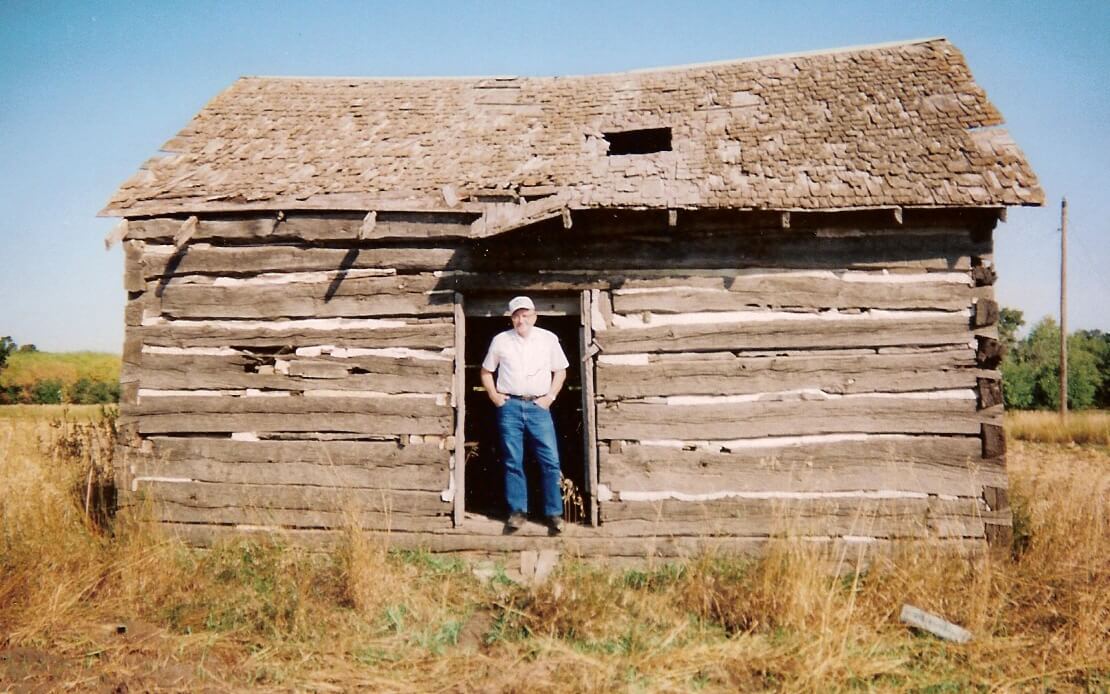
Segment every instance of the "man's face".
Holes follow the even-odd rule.
[[[511,319],[514,329],[520,337],[527,337],[535,323],[537,315],[534,310],[521,308],[512,314]]]

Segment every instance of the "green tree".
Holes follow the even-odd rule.
[[[16,348],[16,344],[10,336],[2,336],[0,339],[0,371],[6,366],[7,358]]]
[[[1096,392],[1094,406],[1103,409],[1110,408],[1110,334],[1099,330],[1084,330],[1076,332],[1070,339],[1076,339],[1083,345],[1083,349],[1094,355],[1097,364],[1097,368],[1101,380]]]
[[[1016,349],[1018,345],[1018,339],[1017,334],[1020,329],[1025,323],[1022,310],[1002,307],[999,314],[998,328],[1000,340],[1005,346],[1007,355],[1013,353]]]
[[[63,390],[64,386],[62,381],[57,379],[44,379],[34,383],[31,388],[31,399],[34,404],[61,404],[63,399]]]
[[[1032,408],[1057,409],[1059,405],[1059,353],[1060,331],[1058,324],[1051,318],[1046,317],[1033,326],[1028,336],[1017,345],[1012,364],[1003,370],[1004,379],[1008,373],[1010,378],[1003,386],[1014,391],[1009,398],[1018,409],[1029,399],[1025,392],[1031,379],[1032,397]],[[1086,409],[1095,405],[1097,394],[1103,382],[1099,367],[1098,348],[1082,334],[1076,333],[1068,337],[1068,404],[1070,409]]]
[[[1003,397],[1005,407],[1009,409],[1034,409],[1036,405],[1036,372],[1030,363],[1013,358],[1016,352],[1010,351],[1000,366],[1003,380]]]
[[[68,401],[74,404],[105,404],[118,402],[119,394],[119,388],[118,384],[92,380],[86,377],[82,377],[73,383],[68,390]]]

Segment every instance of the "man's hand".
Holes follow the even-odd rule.
[[[480,380],[490,399],[497,408],[503,407],[509,396],[497,391],[494,381],[492,372],[482,368],[480,371]]]
[[[550,395],[545,395],[537,398],[534,402],[543,409],[549,410],[552,405],[554,401],[554,397]]]

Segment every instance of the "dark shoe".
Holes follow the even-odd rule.
[[[549,516],[547,519],[548,526],[552,534],[560,534],[563,532],[565,525],[564,519],[560,516]]]
[[[521,529],[526,523],[526,514],[517,512],[515,513],[511,513],[506,523],[506,529],[509,531],[515,531]]]

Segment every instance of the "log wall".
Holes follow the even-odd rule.
[[[183,219],[131,220],[126,244],[127,334],[125,341],[119,482],[127,500],[149,499],[152,517],[199,543],[235,528],[280,527],[296,533],[325,533],[352,523],[389,534],[393,543],[442,551],[497,551],[561,544],[572,551],[616,556],[681,555],[710,546],[746,550],[783,535],[872,548],[921,539],[963,545],[1007,537],[1009,523],[1001,416],[990,214],[907,213],[903,223],[878,215],[796,217],[789,230],[768,224],[764,217],[681,215],[677,227],[649,215],[585,215],[568,230],[557,220],[482,241],[466,241],[467,219],[393,216],[367,233],[362,214],[201,220],[182,249],[172,244]],[[455,292],[469,298],[506,290],[573,294],[589,289],[595,357],[599,528],[574,528],[569,537],[499,536],[500,525],[474,518],[452,523],[452,459],[456,427]]]

